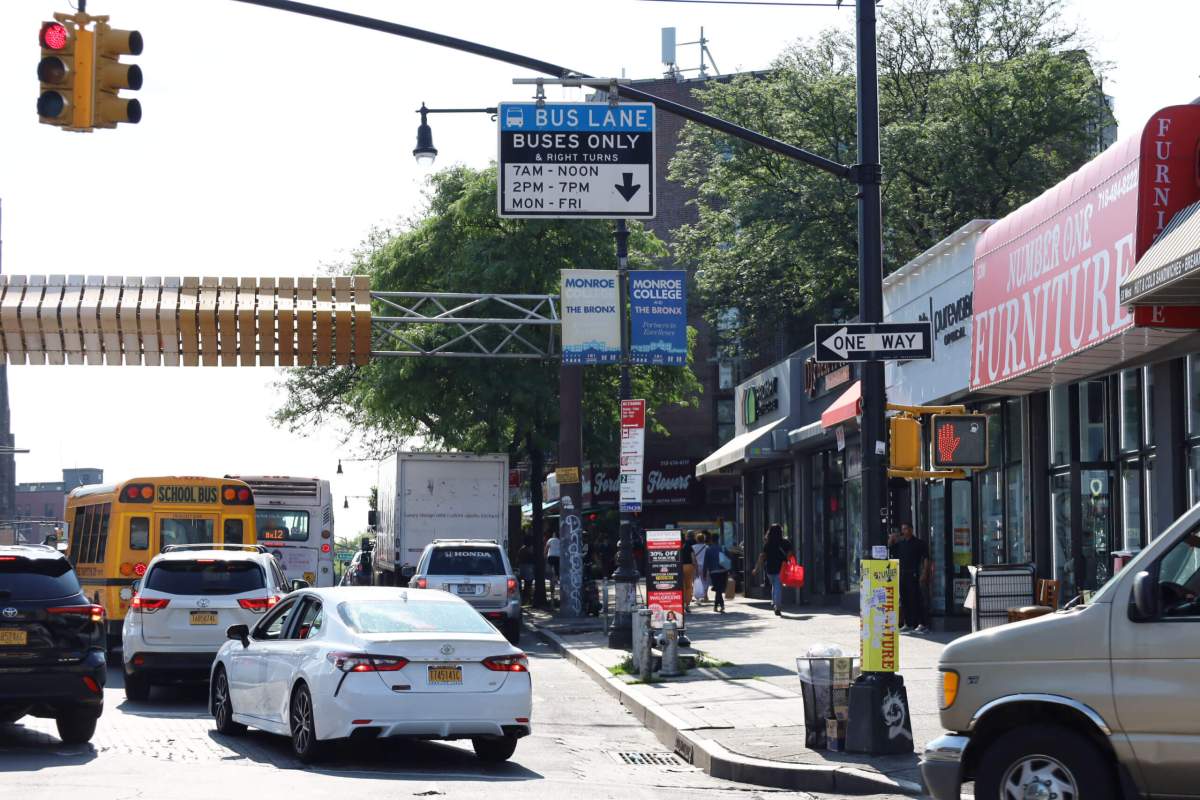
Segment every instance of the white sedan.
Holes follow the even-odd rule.
[[[337,587],[304,590],[288,595],[255,626],[233,625],[212,664],[209,706],[219,732],[236,736],[250,726],[290,737],[294,754],[306,763],[318,758],[324,741],[345,738],[413,737],[424,739],[471,739],[478,758],[495,763],[510,758],[519,739],[531,733],[532,690],[527,658],[465,601],[441,591],[379,587]]]

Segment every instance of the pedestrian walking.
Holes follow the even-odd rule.
[[[696,541],[693,547],[695,569],[696,571],[693,592],[698,605],[704,605],[707,600],[707,585],[705,566],[708,546],[706,532],[702,531],[696,534]]]
[[[689,531],[686,535],[680,549],[679,556],[682,574],[682,581],[683,607],[687,608],[692,604],[694,583],[696,571],[694,553],[695,537],[693,532]]]
[[[711,586],[714,592],[714,612],[719,613],[725,613],[725,592],[732,562],[724,551],[718,537],[713,534],[710,539],[706,534],[707,546],[705,557],[704,568],[706,580]]]
[[[548,537],[545,546],[545,555],[547,566],[547,572],[550,582],[549,603],[554,605],[555,588],[558,583],[560,566],[561,543],[556,531],[547,530]]]
[[[523,543],[517,554],[519,578],[521,582],[521,592],[522,600],[525,604],[532,599],[535,574],[536,553],[533,535],[526,534],[523,538]]]
[[[912,526],[907,523],[901,523],[899,536],[891,542],[890,553],[891,557],[899,560],[900,618],[900,632],[911,632],[922,635],[929,632],[927,612],[924,595],[924,589],[930,578],[932,565],[926,543],[915,536]]]
[[[780,578],[780,572],[792,548],[791,543],[784,538],[781,525],[776,523],[769,526],[765,536],[763,548],[759,555],[753,573],[757,574],[764,571],[770,583],[772,605],[776,616],[781,616],[782,596],[782,586]]]

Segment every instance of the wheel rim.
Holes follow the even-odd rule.
[[[228,692],[227,680],[224,672],[220,672],[217,677],[214,702],[217,725],[221,728],[225,727],[230,718],[231,714]]]
[[[1056,759],[1043,755],[1028,755],[1012,764],[1005,773],[1001,783],[1001,800],[1078,800],[1077,784],[1071,771]]]
[[[303,753],[308,751],[313,734],[313,718],[311,702],[307,692],[302,690],[297,693],[293,702],[293,711],[291,721],[295,751]]]

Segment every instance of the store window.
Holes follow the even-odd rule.
[[[982,564],[1027,563],[1031,557],[1025,535],[1024,504],[1024,476],[1022,466],[1023,415],[1021,399],[1014,398],[988,403],[977,410],[989,416],[989,464],[977,481],[978,492],[980,559]]]
[[[1068,465],[1071,460],[1070,433],[1070,408],[1069,404],[1070,386],[1054,386],[1050,392],[1051,418],[1051,464],[1055,466]]]
[[[1152,494],[1150,477],[1153,466],[1154,441],[1153,436],[1153,390],[1149,367],[1123,370],[1118,377],[1118,392],[1120,399],[1120,411],[1118,423],[1121,516],[1121,532],[1113,542],[1113,549],[1138,550],[1149,541],[1152,529],[1151,498]]]
[[[733,438],[735,434],[735,411],[733,398],[718,398],[715,403],[716,409],[718,445],[723,444]]]

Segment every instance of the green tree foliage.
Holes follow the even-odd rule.
[[[558,436],[558,361],[429,358],[379,358],[362,367],[290,369],[284,380],[286,399],[275,420],[299,432],[327,420],[343,422],[382,449],[419,437],[427,447],[476,452],[505,452],[515,455],[530,448],[552,451]],[[383,291],[493,292],[521,294],[558,293],[560,269],[615,267],[615,248],[610,224],[599,221],[505,220],[496,216],[496,171],[455,167],[431,177],[427,211],[398,234],[377,231],[344,269],[346,273],[370,275],[372,289]],[[614,457],[617,439],[617,367],[586,367],[585,372],[584,431],[586,456],[598,461]],[[691,368],[637,368],[633,372],[634,396],[647,398],[648,408],[695,404],[700,388]],[[629,244],[630,266],[648,268],[666,253],[663,244],[639,225],[632,226]],[[407,334],[429,347],[462,332],[449,326],[428,326]]]
[[[1100,127],[1111,122],[1093,61],[1079,36],[1059,20],[1063,0],[897,0],[880,7],[879,54],[885,273],[902,265],[971,219],[1001,217],[1067,176],[1093,155]],[[670,176],[697,190],[699,221],[676,232],[679,259],[696,267],[697,285],[714,319],[725,309],[739,308],[744,345],[753,354],[770,357],[810,341],[812,322],[847,319],[857,314],[857,218],[854,186],[846,181],[689,124]],[[857,159],[854,40],[845,32],[831,31],[789,48],[768,73],[710,85],[700,94],[710,112],[850,165]]]

